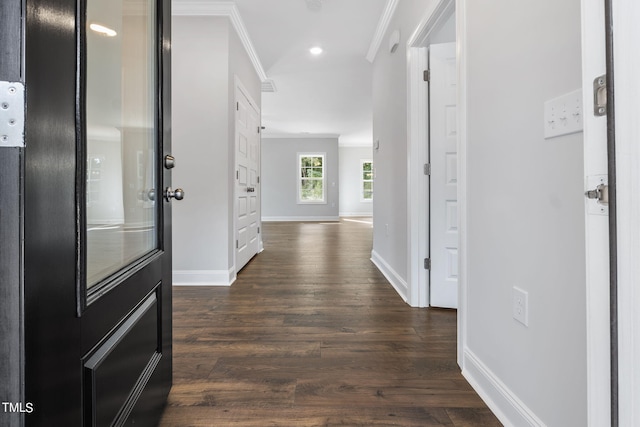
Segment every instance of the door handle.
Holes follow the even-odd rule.
[[[167,187],[164,194],[166,202],[170,202],[172,198],[174,198],[179,201],[184,199],[184,194],[185,194],[183,189],[179,188],[175,190],[174,191],[171,187]]]
[[[255,192],[255,187],[247,187],[246,191],[250,193],[253,192]]]

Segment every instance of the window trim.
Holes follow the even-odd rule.
[[[372,203],[373,199],[374,190],[373,163],[373,159],[360,159],[359,178],[360,183],[359,187],[360,191],[359,190],[360,196],[360,202],[368,203]],[[365,180],[363,176],[364,170],[364,163],[371,163],[372,167],[372,178],[369,180]],[[371,196],[370,200],[364,197],[364,182],[372,182]]]
[[[296,182],[297,196],[296,194],[297,204],[305,205],[310,204],[327,204],[327,200],[326,173],[327,173],[326,162],[327,157],[326,152],[297,152],[296,173]],[[302,200],[301,195],[301,183],[302,179],[301,172],[301,161],[303,157],[322,157],[322,196],[322,200]]]

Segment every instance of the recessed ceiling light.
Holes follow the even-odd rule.
[[[323,51],[322,47],[316,46],[310,49],[310,53],[314,55],[320,55]]]
[[[94,23],[93,23],[88,27],[92,30],[102,35],[110,37],[114,37],[118,34],[117,33],[116,31],[112,29],[102,25]]]

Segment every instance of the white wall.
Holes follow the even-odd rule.
[[[580,0],[516,2],[506,0],[490,0],[483,3],[467,1],[468,143],[467,147],[468,239],[468,273],[466,327],[468,338],[465,348],[540,420],[548,426],[586,426],[586,315],[583,172],[582,133],[546,140],[543,136],[543,102],[581,87]],[[512,289],[515,285],[529,293],[529,326],[525,327],[512,318]]]
[[[398,5],[373,65],[373,141],[379,141],[379,150],[373,150],[373,158],[376,171],[373,210],[374,225],[372,258],[402,295],[406,297],[408,264],[407,241],[408,232],[407,189],[407,64],[406,46],[407,41],[424,15],[428,5],[432,4],[435,0],[401,0]],[[394,54],[387,49],[389,32],[400,29],[400,43]]]
[[[338,220],[338,207],[339,203],[338,144],[338,138],[269,138],[263,137],[262,144],[262,221],[293,220]],[[297,204],[298,158],[297,153],[311,153],[326,153],[325,161],[326,185],[326,204]]]
[[[234,240],[233,223],[233,202],[235,132],[234,113],[234,75],[238,75],[256,102],[260,102],[260,82],[252,67],[228,18],[207,16],[174,16],[172,35],[172,110],[173,153],[177,163],[172,178],[174,186],[185,189],[185,199],[173,204],[173,254],[174,284],[189,284],[228,285],[234,278],[233,251]]]
[[[371,216],[373,211],[373,205],[372,201],[362,201],[361,172],[361,160],[372,160],[373,153],[371,147],[339,147],[339,173],[340,183],[339,216]]]
[[[465,317],[464,374],[506,425],[586,426],[586,312],[582,133],[547,140],[543,138],[543,102],[581,87],[580,0],[523,2],[492,0],[482,2],[466,1],[468,121],[467,176],[468,293]],[[373,152],[377,175],[374,205],[374,256],[398,283],[406,278],[407,240],[407,179],[406,38],[412,34],[431,1],[401,1],[374,63],[374,140],[380,140],[380,149]],[[529,293],[529,327],[525,327],[512,318],[512,289],[515,285]],[[389,32],[399,28],[403,39],[394,55],[384,49]]]

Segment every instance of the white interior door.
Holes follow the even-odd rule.
[[[605,426],[610,424],[610,369],[609,268],[608,207],[596,201],[585,198],[585,213],[587,314],[586,319],[587,324],[588,416],[589,426]],[[593,102],[593,85],[594,79],[606,73],[605,55],[604,2],[599,0],[582,0],[582,39],[584,151],[585,191],[595,189],[607,176],[607,159],[606,116],[595,116]]]
[[[236,197],[236,272],[244,267],[251,258],[259,252],[260,248],[259,232],[260,228],[260,195],[259,176],[260,154],[260,117],[258,109],[239,84],[236,90],[236,185],[235,193]]]
[[[457,187],[457,97],[456,44],[452,43],[432,44],[429,48],[430,87],[430,135],[429,142],[430,148],[429,159],[431,165],[430,218],[430,257],[431,261],[430,282],[430,305],[440,307],[457,308],[458,292],[458,224]]]

